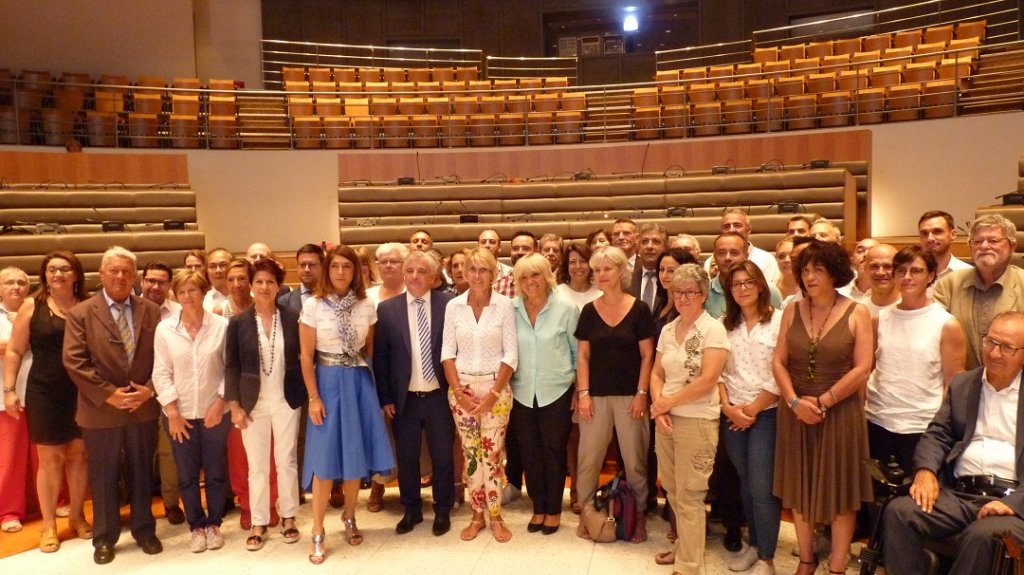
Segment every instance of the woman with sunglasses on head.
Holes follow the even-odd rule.
[[[836,287],[846,285],[854,278],[849,257],[840,244],[814,240],[801,252],[794,264],[794,272],[806,297],[784,310],[773,360],[773,372],[785,407],[778,413],[774,492],[782,501],[783,507],[792,509],[799,550],[799,574],[812,574],[818,565],[814,550],[814,525],[831,523],[832,533],[829,573],[845,573],[857,515],[862,503],[873,501],[871,478],[862,461],[869,456],[863,392],[872,363],[873,341],[870,315],[867,308],[838,293]]]

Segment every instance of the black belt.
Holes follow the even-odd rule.
[[[419,398],[424,398],[436,393],[440,391],[440,388],[429,391],[408,391],[409,394],[415,396]]]
[[[984,496],[1002,498],[1016,491],[1018,484],[1016,481],[1005,479],[992,475],[974,475],[970,476],[961,476],[956,479],[955,490],[965,493]]]

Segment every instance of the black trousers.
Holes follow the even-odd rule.
[[[89,481],[93,502],[93,546],[116,545],[121,531],[118,490],[119,471],[121,467],[122,453],[126,465],[130,507],[130,527],[133,538],[137,541],[155,536],[155,522],[151,508],[151,486],[153,470],[152,464],[156,448],[158,435],[157,419],[141,423],[134,423],[120,427],[97,429],[83,429],[83,437],[89,460]]]
[[[910,496],[903,496],[893,501],[885,510],[883,516],[883,550],[886,572],[896,575],[926,574],[928,564],[922,543],[926,539],[956,536],[957,553],[949,575],[991,574],[994,556],[999,544],[997,537],[1008,531],[1019,540],[1024,539],[1024,520],[1016,516],[991,516],[977,520],[978,510],[992,499],[955,492],[943,486],[931,512],[925,514]]]
[[[226,413],[219,424],[211,428],[205,428],[203,419],[188,420],[192,427],[189,431],[190,438],[180,443],[171,438],[171,449],[178,471],[178,487],[184,507],[190,530],[212,525],[220,527],[225,512],[228,483],[227,439],[231,426],[230,417]],[[203,510],[201,497],[200,472],[204,473],[208,511]],[[167,429],[167,418],[161,417],[162,425]]]
[[[913,460],[914,452],[922,433],[906,434],[894,433],[872,422],[868,422],[869,449],[871,457],[879,461],[883,466],[889,463],[890,458],[893,457],[907,475],[912,475],[914,471]]]
[[[395,439],[400,501],[407,511],[421,512],[422,506],[420,479],[420,461],[421,437],[425,435],[428,449],[432,462],[432,489],[435,516],[448,516],[454,501],[454,475],[453,446],[455,435],[455,425],[444,388],[422,396],[410,392],[407,396],[401,413],[396,413],[392,423]]]
[[[567,445],[572,426],[571,404],[573,390],[571,386],[563,395],[549,405],[529,407],[515,401],[510,416],[510,429],[514,420],[515,440],[506,444],[517,443],[525,472],[527,490],[533,505],[533,514],[556,515],[561,512],[567,466]]]

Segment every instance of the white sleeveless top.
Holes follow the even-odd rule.
[[[943,378],[940,348],[943,326],[952,316],[938,304],[934,303],[917,310],[901,310],[894,307],[880,310],[878,318],[878,337],[875,368],[868,380],[866,410],[868,420],[894,433],[909,434],[923,432],[941,405],[943,394]]]

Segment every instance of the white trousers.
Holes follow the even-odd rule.
[[[259,402],[249,415],[251,419],[241,433],[247,456],[250,512],[253,526],[267,526],[270,521],[270,453],[272,441],[276,465],[278,489],[278,512],[281,517],[295,517],[299,503],[298,471],[296,450],[297,436],[301,410],[293,409],[283,400],[271,403]]]

